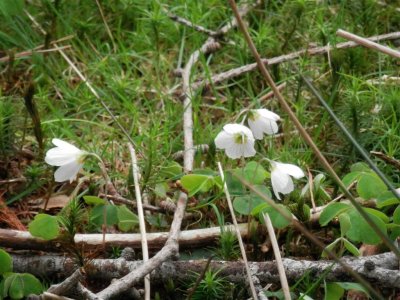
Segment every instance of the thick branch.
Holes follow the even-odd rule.
[[[341,258],[350,268],[375,286],[387,288],[400,288],[400,272],[398,271],[399,263],[394,254],[390,252],[376,255],[363,257],[347,257]],[[61,256],[43,255],[45,256],[13,255],[14,272],[28,272],[38,276],[45,276],[55,278],[62,278],[71,274],[76,269],[71,259]],[[289,282],[295,282],[308,272],[314,277],[322,276],[331,267],[331,271],[326,275],[326,281],[352,281],[351,275],[340,265],[332,261],[320,260],[316,261],[298,260],[283,258],[283,263]],[[143,261],[127,261],[123,259],[93,259],[85,270],[88,277],[92,279],[109,280],[123,276],[130,272],[143,272]],[[195,273],[201,273],[207,261],[203,260],[194,260],[190,261],[171,261],[155,267],[152,276],[153,283],[162,283],[171,280],[175,282],[183,282],[189,278]],[[215,270],[221,270],[219,274],[234,283],[243,283],[246,279],[244,265],[239,261],[212,261],[209,267]],[[250,268],[262,285],[269,283],[279,284],[279,276],[275,260],[265,262],[249,262]]]
[[[23,231],[0,229],[0,246],[5,248],[35,250],[58,251],[64,251],[62,240],[57,240],[47,241],[33,237],[28,231]],[[177,240],[180,246],[193,248],[199,246],[206,245],[211,243],[220,236],[221,231],[220,227],[212,227],[210,228],[182,231]],[[104,244],[106,248],[116,247],[118,246],[122,247],[141,248],[141,235],[136,233],[132,234],[106,234]],[[103,245],[103,234],[75,234],[75,244],[87,250],[98,248],[100,244]],[[150,249],[160,249],[167,240],[169,232],[159,232],[157,233],[147,233],[147,240]],[[247,236],[247,224],[240,224],[240,230],[243,237]],[[224,230],[234,230],[233,226],[226,226]]]

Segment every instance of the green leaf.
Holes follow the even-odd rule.
[[[270,199],[272,198],[272,195],[270,190],[264,185],[254,185],[253,187],[255,191],[250,191],[251,194],[255,196],[260,197],[261,199],[263,198],[256,193],[257,192],[266,197]]]
[[[372,171],[368,165],[366,163],[362,162],[357,162],[350,167],[350,171],[353,172],[372,172]]]
[[[137,215],[135,214],[124,205],[120,205],[122,206],[117,206],[118,226],[118,227],[121,231],[126,232],[132,229],[139,223]]]
[[[159,197],[164,198],[167,196],[167,192],[169,188],[167,183],[165,182],[161,182],[163,183],[157,183],[154,190],[155,194]]]
[[[96,196],[92,196],[86,195],[88,196],[83,196],[83,198],[86,204],[95,206],[98,205],[104,205],[108,203],[105,199],[100,198]]]
[[[377,202],[377,208],[381,208],[387,206],[393,205],[395,204],[399,204],[400,202],[394,194],[390,191],[386,191],[382,193],[376,198]]]
[[[43,291],[43,287],[40,281],[34,276],[30,274],[26,273],[10,273],[5,276],[3,287],[3,297],[9,296],[12,299],[21,299],[31,294],[39,294]]]
[[[368,297],[370,296],[368,290],[362,286],[362,285],[358,283],[348,282],[333,282],[345,290],[356,290],[365,293]]]
[[[378,244],[381,242],[381,238],[375,232],[364,219],[357,210],[353,208],[348,212],[350,219],[351,223],[351,227],[345,235],[351,240],[357,242],[362,242],[368,244]],[[384,222],[378,217],[372,214],[368,214],[371,219],[384,234],[386,234],[386,227]]]
[[[118,223],[118,214],[117,207],[114,205],[106,204],[108,205],[98,205],[92,208],[90,212],[90,222],[94,224],[98,227],[102,227],[104,223],[108,226],[110,226],[114,225]]]
[[[181,183],[184,188],[188,191],[190,197],[194,195],[199,192],[206,192],[210,190],[214,185],[214,180],[212,176],[196,174],[187,174],[189,175],[184,175],[181,179]]]
[[[243,185],[235,175],[234,175],[230,172],[226,172],[224,175],[227,186],[231,196],[241,196],[245,194],[246,192],[246,190]],[[233,173],[237,174],[238,169],[237,169],[233,171]]]
[[[346,213],[341,213],[339,216],[339,220],[341,231],[341,235],[342,237],[347,233],[351,226],[350,218],[348,214]]]
[[[264,181],[269,175],[269,173],[264,169],[260,163],[253,161],[249,161],[244,168],[244,170],[237,175],[241,176],[240,175],[248,182],[252,184],[257,185],[262,184]]]
[[[327,206],[322,212],[320,216],[319,222],[321,226],[325,226],[334,218],[341,213],[351,208],[351,206],[347,204],[335,202]]]
[[[29,231],[33,236],[41,238],[46,240],[50,240],[55,238],[58,236],[60,228],[56,217],[45,214],[37,214],[34,219],[29,225]]]
[[[162,167],[159,174],[162,178],[167,179],[171,179],[177,177],[179,177],[182,173],[182,166],[178,163],[174,161],[173,161],[166,163],[166,166]]]
[[[372,208],[364,208],[364,210],[368,213],[376,216],[381,219],[384,223],[388,223],[390,220],[390,219],[387,215],[382,212]]]
[[[351,172],[353,173],[349,173],[343,177],[342,181],[346,187],[347,188],[354,182],[358,180],[361,175],[361,173],[359,172]]]
[[[292,215],[289,209],[285,206],[281,204],[276,204],[280,209],[283,212],[281,213],[274,208],[268,204],[263,203],[264,206],[259,214],[259,218],[262,223],[264,224],[264,219],[262,215],[262,213],[268,213],[272,223],[275,228],[280,229],[284,228],[291,224]],[[289,219],[288,221],[284,216],[284,215],[288,217]],[[258,209],[260,209],[256,207],[253,211]]]
[[[0,275],[5,273],[8,272],[12,272],[13,267],[12,263],[12,259],[10,255],[5,251],[2,249],[0,249]]]
[[[361,177],[359,178],[357,186],[357,191],[360,197],[366,200],[377,198],[382,192],[384,192],[387,188],[383,181],[374,173],[363,173]]]
[[[238,214],[248,215],[251,213],[254,208],[260,204],[265,203],[265,201],[261,198],[257,196],[251,195],[248,195],[244,196],[236,197],[233,202],[233,206],[236,212],[240,213]]]
[[[399,224],[389,223],[391,224],[387,224],[387,228],[390,232],[390,238],[391,240],[395,240],[396,238],[400,236],[400,226]]]
[[[324,285],[325,293],[324,300],[340,300],[342,297],[344,293],[344,289],[340,286],[335,283],[328,283],[324,281]]]
[[[328,252],[326,251],[334,252],[334,250],[337,245],[341,240],[342,242],[342,238],[340,238],[342,237],[338,238],[334,241],[325,247],[324,251],[322,252],[321,257],[325,258],[329,257]]]
[[[13,299],[22,299],[24,296],[24,283],[20,275],[21,274],[15,273],[14,274],[10,276],[10,284],[8,292],[8,295]]]
[[[398,224],[400,224],[400,204],[395,210],[393,213],[393,223]]]
[[[264,199],[259,195],[256,193],[252,191],[250,191],[250,195],[246,195],[237,197],[234,201],[233,204],[235,211],[241,214],[246,215],[253,214],[253,209],[261,204],[262,204],[266,203]],[[262,185],[256,185],[252,187],[256,190],[256,191],[262,195],[263,195],[268,198],[271,198],[272,196],[270,191],[266,186]],[[258,213],[255,214],[258,215]]]
[[[351,253],[355,256],[357,256],[357,257],[361,255],[361,254],[357,247],[352,244],[351,242],[344,238],[342,238],[342,239],[344,243],[345,248]]]

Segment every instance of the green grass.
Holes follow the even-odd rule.
[[[170,20],[164,9],[212,30],[216,30],[231,20],[232,14],[225,1],[216,0],[198,1],[172,0],[166,4],[156,0],[143,1],[139,0],[100,1],[112,38],[108,33],[95,1],[63,1],[37,0],[14,7],[5,1],[0,6],[0,55],[12,55],[69,35],[73,37],[59,44],[72,46],[66,53],[92,84],[137,146],[142,174],[142,189],[148,191],[151,204],[157,204],[160,199],[153,192],[157,183],[165,181],[159,171],[173,161],[172,154],[183,149],[182,102],[178,96],[181,92],[181,78],[173,75],[175,69],[182,68],[189,57],[207,39],[205,35]],[[19,157],[17,150],[27,148],[34,152],[33,167],[21,166],[22,174],[29,178],[40,179],[41,187],[24,193],[30,185],[30,181],[18,189],[8,189],[6,197],[20,201],[57,189],[52,183],[52,167],[45,168],[34,134],[32,122],[22,100],[30,81],[35,85],[34,100],[38,108],[46,149],[51,148],[51,139],[55,137],[70,141],[80,148],[97,153],[105,162],[111,179],[122,194],[128,196],[132,189],[129,178],[130,162],[127,139],[104,108],[56,51],[0,63],[0,160],[5,165]],[[276,82],[288,82],[283,92],[299,119],[342,178],[349,170],[349,166],[363,159],[346,140],[299,78],[299,71],[315,80],[316,86],[359,143],[368,151],[380,151],[391,157],[400,158],[400,90],[395,83],[372,84],[368,82],[384,75],[399,76],[398,61],[380,53],[359,47],[331,52],[329,56],[325,55],[306,57],[270,67]],[[387,33],[399,29],[400,19],[395,2],[383,5],[371,0],[343,1],[266,1],[247,16],[252,37],[262,57],[273,57],[318,45],[334,44],[344,41],[334,33],[340,28],[365,36]],[[249,105],[271,109],[282,116],[280,132],[283,136],[275,139],[267,138],[257,143],[257,160],[268,158],[300,165],[305,171],[308,166],[314,175],[324,171],[298,133],[291,133],[296,129],[274,99],[260,104],[259,97],[270,91],[257,71],[255,71],[216,85],[205,91],[197,91],[193,97],[194,143],[211,145],[207,154],[196,154],[194,167],[216,169],[216,160],[222,161],[225,169],[236,168],[240,163],[229,159],[219,150],[215,151],[213,140],[224,124],[231,122]],[[221,50],[201,58],[191,74],[193,81],[213,75],[254,61],[239,30],[232,30],[221,42]],[[222,196],[198,195],[201,219],[185,225],[189,228],[218,224],[205,202],[217,205],[222,215],[229,216]],[[377,158],[373,159],[396,186],[400,185],[400,170]],[[22,10],[30,13],[49,35],[45,37]],[[0,179],[10,179],[17,176],[6,168],[0,167]],[[94,194],[103,185],[99,175],[88,189]],[[87,166],[87,170],[99,173],[97,165],[93,163]],[[327,178],[325,183],[332,191],[335,185]],[[174,198],[178,191],[170,188],[168,196]],[[307,181],[301,180],[295,184],[300,189]],[[395,47],[397,41],[386,43]],[[294,202],[288,197],[285,202]]]

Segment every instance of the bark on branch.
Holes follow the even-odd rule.
[[[65,251],[62,240],[57,240],[47,241],[34,237],[27,231],[0,229],[0,247],[16,249],[55,251]],[[184,248],[189,247],[191,248],[209,244],[219,237],[221,231],[220,227],[212,227],[210,228],[182,231],[178,239],[179,245]],[[137,233],[131,234],[106,234],[105,239],[105,244],[106,248],[116,247],[118,246],[122,247],[141,248],[141,235]],[[101,245],[103,245],[103,234],[75,234],[75,244],[82,247],[87,250],[98,248]],[[159,232],[155,233],[147,233],[148,247],[153,250],[162,248],[168,237],[169,232]],[[242,237],[247,236],[247,224],[239,224]],[[234,230],[234,226],[225,226],[225,230]]]
[[[345,257],[341,259],[356,272],[377,287],[386,288],[400,288],[400,281],[399,262],[392,252],[363,257]],[[76,270],[76,266],[71,259],[62,256],[48,255],[39,256],[35,255],[21,255],[13,254],[14,272],[28,272],[35,275],[61,279],[71,274]],[[288,280],[294,282],[301,278],[308,271],[311,276],[318,277],[331,268],[326,277],[326,281],[352,281],[352,277],[339,265],[333,261],[325,260],[312,261],[283,258],[283,263]],[[103,281],[121,277],[133,271],[138,272],[143,265],[143,261],[127,261],[123,259],[93,259],[85,270],[89,278]],[[204,268],[207,260],[193,260],[189,261],[173,261],[165,262],[160,266],[156,266],[152,275],[153,284],[166,282],[170,280],[177,282],[183,282],[192,277],[194,272],[199,274]],[[220,275],[226,277],[230,281],[237,284],[243,284],[246,279],[244,264],[239,261],[212,261],[209,267],[215,270],[221,270]],[[257,277],[262,285],[269,283],[279,284],[279,276],[275,260],[264,262],[248,262],[253,275]]]

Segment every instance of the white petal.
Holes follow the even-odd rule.
[[[248,119],[248,123],[251,130],[255,138],[259,140],[263,139],[263,129],[259,126],[257,125],[260,123],[256,122],[259,120],[254,121],[250,119]]]
[[[286,194],[288,194],[294,190],[294,187],[293,182],[291,178],[288,174],[282,172],[278,169],[276,167],[271,173],[271,180],[272,186],[274,193],[279,200],[281,200],[279,193]]]
[[[228,157],[234,159],[241,158],[239,157],[243,156],[243,152],[242,145],[240,144],[235,144],[225,149],[225,152]]]
[[[50,165],[56,166],[60,166],[69,163],[78,159],[82,153],[83,152],[78,149],[78,151],[71,149],[62,149],[58,147],[51,149],[47,151],[45,159],[45,162],[49,164]]]
[[[268,134],[268,135],[272,135],[277,133],[279,129],[278,124],[274,121],[269,120],[267,121],[266,119],[265,123],[264,132]]]
[[[251,157],[255,155],[256,153],[256,151],[254,147],[254,141],[248,141],[247,143],[243,145],[244,147],[243,152],[243,156],[246,157]]]
[[[257,113],[262,117],[271,120],[276,121],[280,120],[280,116],[269,110],[265,109],[256,109]]]
[[[83,165],[78,163],[74,160],[73,162],[63,165],[58,168],[54,174],[55,180],[57,182],[61,182],[69,180],[71,182],[75,179],[78,173],[82,167]]]
[[[77,147],[69,143],[59,139],[55,138],[53,138],[52,141],[53,144],[58,147],[65,149],[73,149],[79,151],[81,150],[77,148]]]
[[[290,175],[297,179],[301,178],[305,176],[304,172],[297,166],[292,164],[281,163],[279,162],[275,162],[275,165],[280,171]]]
[[[225,149],[231,147],[234,143],[233,135],[230,134],[224,131],[221,131],[217,136],[214,141],[217,148],[220,149]]]
[[[241,133],[245,134],[248,138],[253,138],[253,135],[250,129],[247,127],[243,125],[239,124],[226,124],[223,128],[224,131],[232,135],[233,135],[237,133]]]

